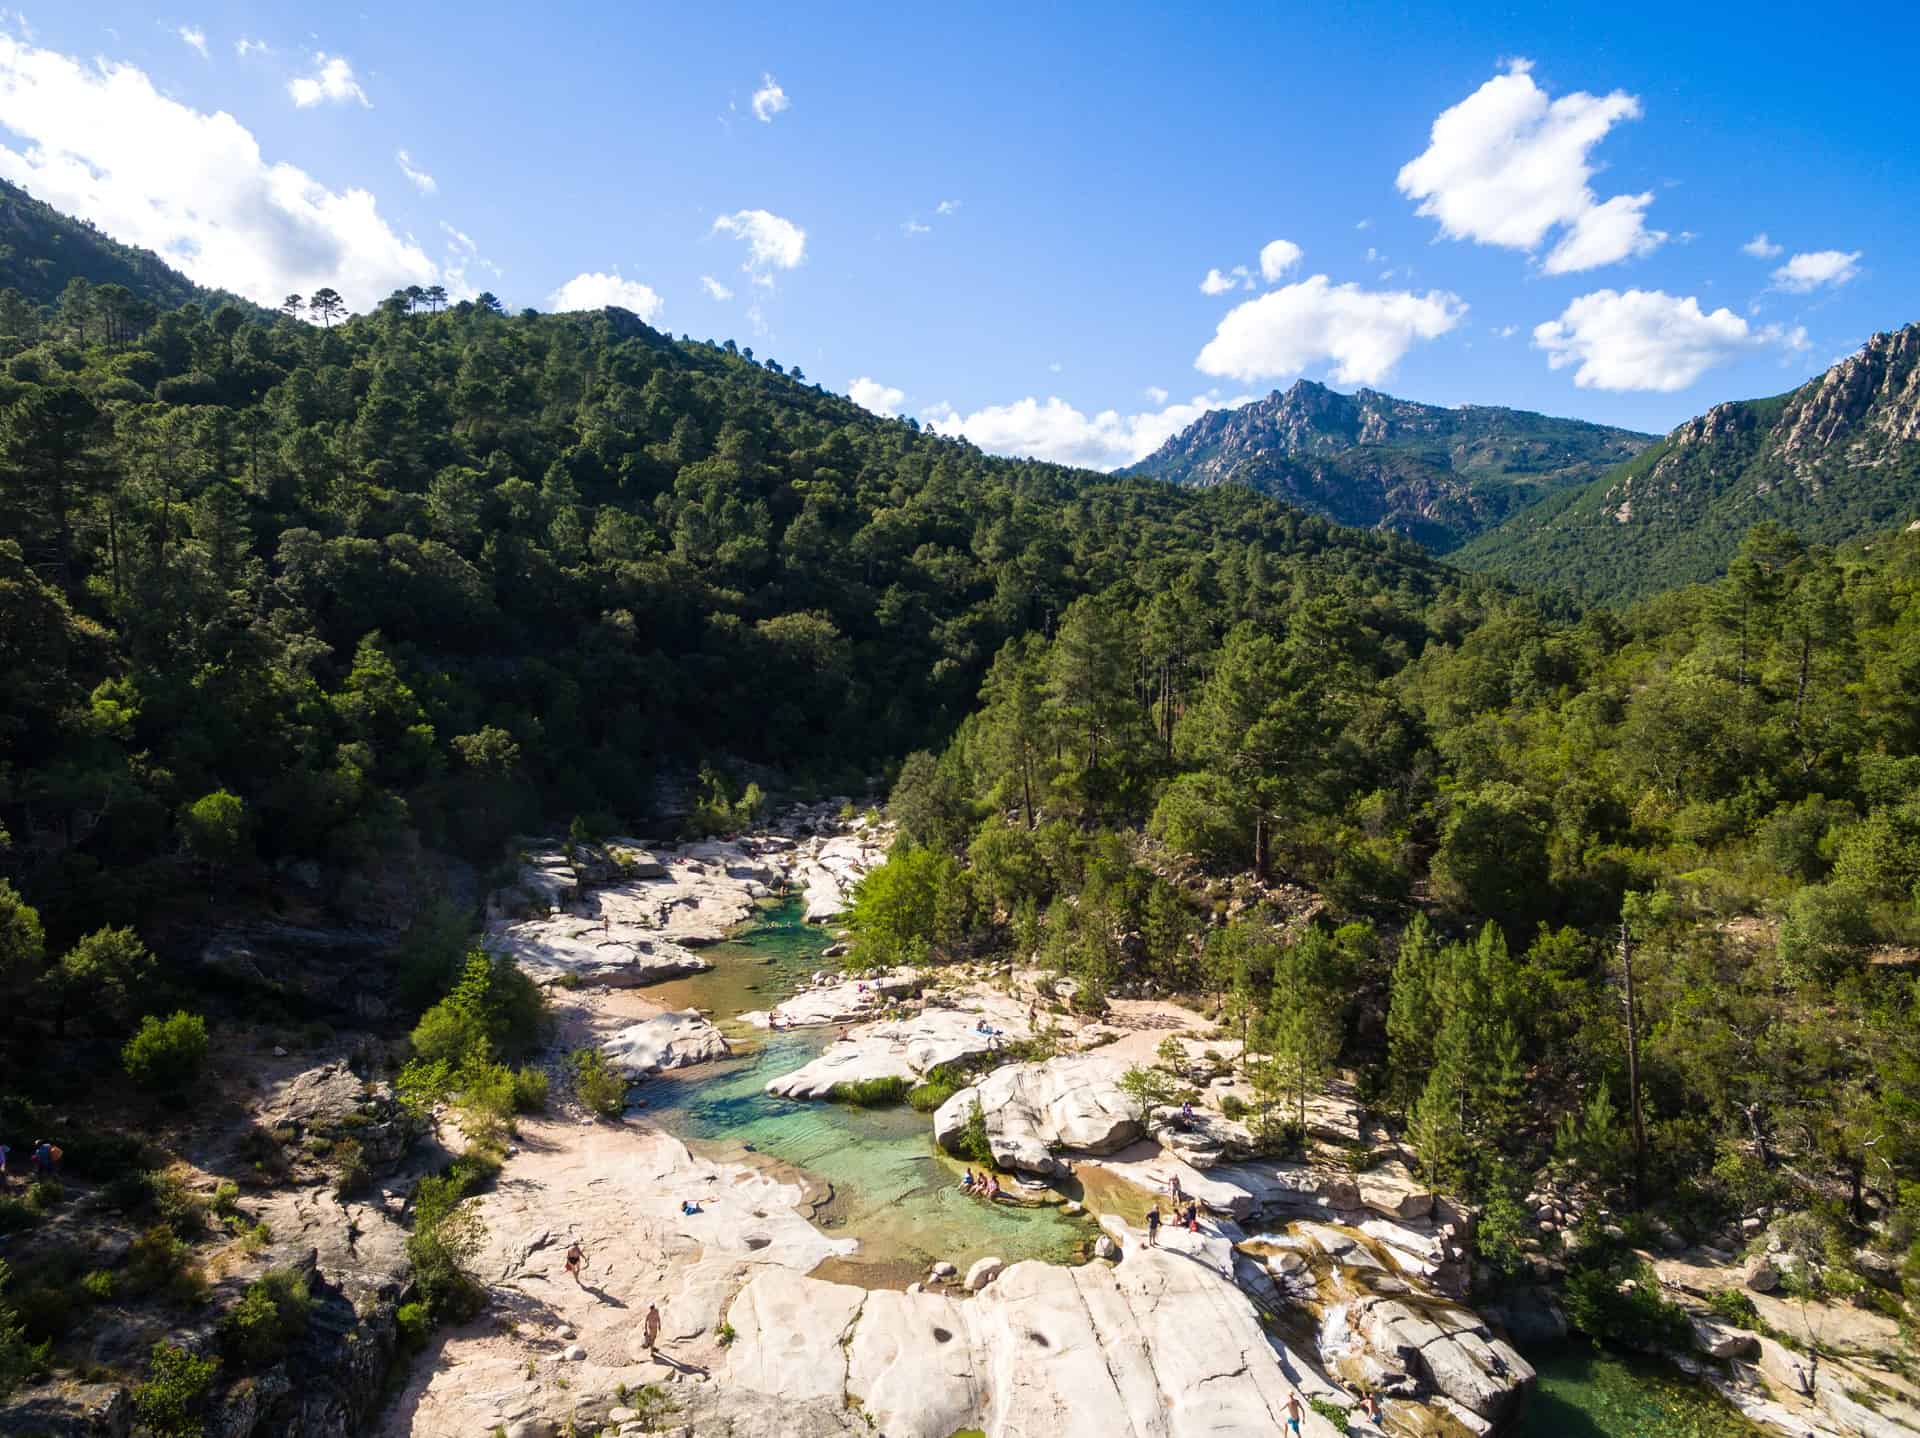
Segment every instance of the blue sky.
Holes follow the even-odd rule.
[[[1860,7],[1816,27],[1803,7],[1565,7],[1381,6],[981,9],[566,4],[485,11],[436,3],[382,10],[165,0],[179,9],[85,1],[6,14],[0,42],[0,174],[213,282],[269,298],[331,282],[358,308],[411,280],[549,309],[623,300],[672,332],[737,340],[871,404],[968,434],[987,447],[1108,466],[1132,459],[1201,409],[1310,378],[1443,404],[1502,403],[1660,431],[1719,400],[1785,390],[1881,330],[1920,319],[1920,149],[1904,99],[1920,52],[1920,26],[1906,6]]]

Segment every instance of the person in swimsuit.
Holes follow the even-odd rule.
[[[1157,1202],[1150,1210],[1146,1218],[1146,1247],[1157,1247],[1157,1237],[1162,1221]]]
[[[1290,1392],[1286,1408],[1287,1418],[1286,1422],[1287,1430],[1297,1438],[1302,1431],[1303,1410],[1297,1392]]]
[[[644,1322],[643,1339],[645,1347],[650,1353],[656,1348],[661,1327],[661,1315],[656,1304],[650,1303]]]
[[[565,1271],[575,1279],[577,1285],[584,1286],[581,1277],[581,1271],[584,1261],[584,1254],[578,1242],[574,1241],[570,1243],[565,1256]]]

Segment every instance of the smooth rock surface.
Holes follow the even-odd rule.
[[[1131,1101],[1116,1084],[1126,1061],[1097,1052],[1005,1066],[985,1076],[978,1085],[957,1092],[937,1111],[934,1121],[935,1139],[950,1152],[955,1150],[976,1102],[982,1110],[995,1162],[1002,1166],[1050,1176],[1063,1170],[1053,1150],[1064,1149],[1095,1154],[1111,1153],[1134,1141],[1145,1131]]]
[[[707,1018],[693,1010],[667,1012],[618,1031],[600,1046],[610,1062],[630,1074],[645,1075],[728,1057],[732,1050],[723,1035]]]

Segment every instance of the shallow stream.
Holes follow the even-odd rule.
[[[1516,1438],[1758,1438],[1759,1431],[1714,1392],[1677,1375],[1657,1361],[1630,1358],[1574,1342],[1554,1351],[1527,1355],[1539,1373],[1539,1387],[1516,1432]]]
[[[832,1027],[772,1032],[739,1021],[739,1014],[771,1008],[827,964],[821,953],[832,940],[821,928],[801,922],[801,904],[792,898],[769,908],[731,941],[702,951],[716,965],[713,971],[649,988],[648,996],[676,1008],[706,1008],[735,1050],[735,1058],[651,1080],[636,1092],[651,1117],[715,1158],[732,1158],[749,1149],[803,1169],[831,1192],[813,1215],[823,1231],[860,1240],[857,1252],[822,1266],[817,1275],[873,1287],[901,1287],[925,1276],[930,1263],[944,1259],[964,1269],[977,1257],[1075,1262],[1097,1234],[1089,1220],[1067,1216],[1054,1207],[1015,1207],[966,1196],[956,1187],[962,1171],[933,1144],[930,1117],[906,1107],[875,1109],[775,1098],[763,1092],[766,1081],[804,1065],[836,1034]]]

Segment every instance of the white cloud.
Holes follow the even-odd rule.
[[[651,322],[663,309],[663,302],[658,294],[646,284],[623,279],[618,273],[582,272],[568,281],[547,298],[547,308],[556,313],[596,310],[611,307],[629,310],[644,321]]]
[[[1143,392],[1150,402],[1156,405],[1164,405],[1170,393],[1164,388],[1159,386],[1148,386]]]
[[[252,133],[226,113],[205,114],[160,94],[146,74],[131,65],[74,58],[0,36],[0,125],[13,134],[0,148],[0,174],[62,211],[84,218],[122,241],[152,249],[200,283],[230,289],[263,304],[277,305],[286,293],[332,285],[357,309],[409,284],[452,283],[416,242],[393,231],[365,189],[332,190],[292,164],[266,162]]]
[[[901,224],[902,233],[909,238],[930,233],[931,227],[913,218],[909,218]]]
[[[713,300],[722,302],[732,300],[735,292],[709,275],[701,275],[700,284],[705,293]]]
[[[288,82],[287,91],[297,107],[307,108],[326,103],[344,103],[355,100],[364,107],[371,108],[371,103],[355,76],[350,63],[343,57],[318,52],[313,56],[314,70],[311,75],[295,77]]]
[[[437,192],[437,183],[433,176],[416,166],[405,148],[396,150],[395,160],[398,166],[407,179],[423,194],[430,195]]]
[[[966,438],[985,450],[1108,471],[1143,458],[1210,409],[1239,407],[1252,398],[1244,395],[1223,399],[1212,393],[1149,412],[1124,415],[1109,408],[1090,417],[1055,395],[1043,401],[1030,396],[1009,404],[988,406],[964,416],[945,403],[922,412],[922,419],[938,433]]]
[[[1796,293],[1807,293],[1824,285],[1838,287],[1856,279],[1861,252],[1842,252],[1835,249],[1815,252],[1794,254],[1787,263],[1772,272],[1772,280],[1779,289]]]
[[[863,376],[854,379],[849,386],[849,398],[856,404],[883,418],[895,418],[907,395],[901,389],[886,385],[868,377]]]
[[[772,287],[772,270],[792,270],[805,259],[805,231],[788,220],[762,209],[743,209],[732,214],[716,217],[711,231],[730,234],[747,242],[749,254],[741,267],[757,285]]]
[[[269,54],[273,53],[267,42],[244,37],[235,41],[234,49],[237,56],[243,60],[255,54]]]
[[[1323,361],[1333,361],[1332,377],[1338,382],[1371,384],[1384,380],[1413,344],[1448,333],[1464,318],[1468,305],[1450,292],[1366,291],[1351,283],[1333,286],[1326,275],[1316,275],[1237,305],[1221,320],[1216,333],[1195,359],[1196,368],[1207,374],[1252,382],[1295,374]]]
[[[1754,258],[1769,259],[1779,256],[1783,251],[1783,247],[1771,241],[1764,231],[1757,234],[1741,248],[1742,253]]]
[[[1358,231],[1365,231],[1370,230],[1373,226],[1374,222],[1372,218],[1364,218],[1356,223],[1355,228]]]
[[[1617,123],[1641,116],[1639,99],[1618,90],[1604,97],[1577,91],[1552,101],[1531,77],[1529,61],[1514,60],[1508,69],[1435,118],[1427,150],[1399,170],[1397,188],[1420,203],[1416,213],[1439,220],[1443,236],[1533,253],[1556,228],[1562,233],[1541,266],[1549,274],[1569,273],[1645,254],[1661,245],[1667,235],[1644,225],[1651,192],[1599,201],[1589,184],[1595,170],[1589,153]]]
[[[477,255],[477,245],[467,234],[442,219],[439,226],[448,236],[453,246],[469,255]]]
[[[205,32],[200,27],[183,25],[177,31],[180,39],[187,45],[198,52],[203,59],[210,58]]]
[[[962,201],[949,199],[938,202],[935,213],[941,216],[949,216],[955,214],[962,206]]]
[[[774,117],[790,108],[791,102],[785,91],[770,73],[765,73],[761,87],[754,92],[751,103],[754,114],[762,123],[771,123]]]
[[[1685,388],[1710,369],[1726,363],[1756,345],[1781,337],[1775,331],[1753,331],[1745,320],[1724,307],[1704,313],[1695,297],[1674,297],[1660,291],[1603,289],[1574,299],[1558,319],[1535,326],[1534,345],[1546,352],[1551,369],[1575,365],[1574,384],[1583,388],[1672,392]]]
[[[1303,254],[1301,247],[1286,239],[1275,239],[1264,246],[1259,253],[1259,263],[1262,276],[1269,283],[1277,281],[1299,262]]]
[[[1203,278],[1199,287],[1202,293],[1212,297],[1235,289],[1246,276],[1245,266],[1241,266],[1228,273],[1224,273],[1217,268],[1211,268]]]
[[[1492,331],[1499,339],[1507,339],[1513,337],[1518,331],[1518,326],[1509,324],[1504,326],[1492,327]]]

